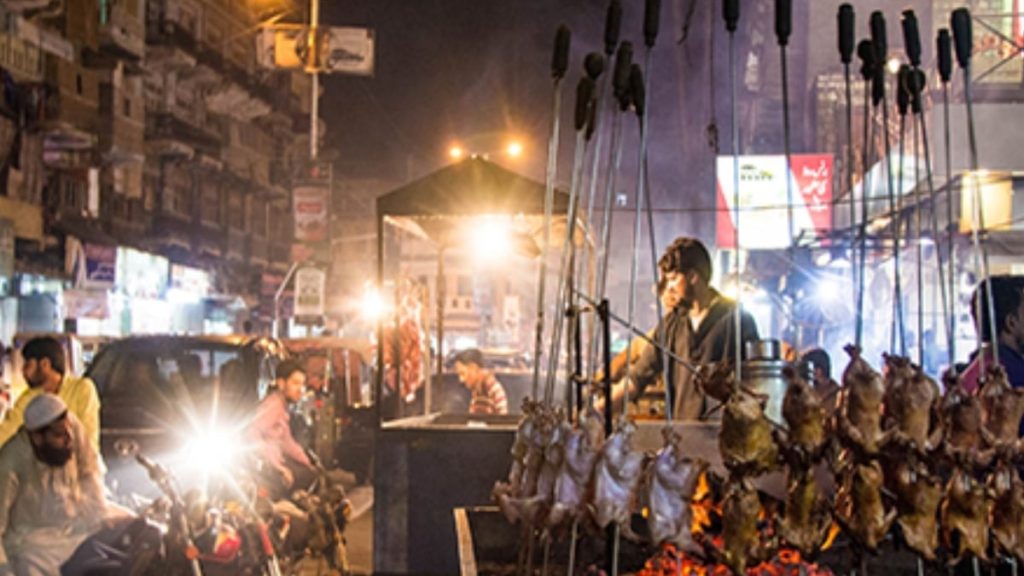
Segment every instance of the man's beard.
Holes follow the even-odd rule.
[[[51,467],[63,467],[70,459],[72,455],[72,450],[70,447],[66,448],[56,448],[47,444],[37,445],[33,443],[33,449],[36,457],[45,464]]]

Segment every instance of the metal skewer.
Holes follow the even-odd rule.
[[[862,346],[863,326],[863,306],[865,289],[867,229],[869,190],[869,179],[870,153],[873,148],[873,136],[872,132],[874,125],[872,121],[872,85],[871,80],[874,76],[874,69],[876,65],[874,58],[874,51],[869,40],[860,40],[857,49],[857,54],[861,61],[861,75],[864,82],[863,156],[863,167],[861,209],[861,218],[858,230],[859,242],[859,249],[857,281],[858,281],[857,291],[855,323],[855,344],[859,350]]]
[[[930,204],[931,230],[936,261],[942,313],[946,332],[950,366],[953,366],[954,330],[951,301],[952,292],[948,292],[946,277],[939,240],[940,236],[938,221],[938,201],[934,186],[933,171],[922,92],[926,84],[924,73],[920,70],[921,58],[921,44],[917,18],[913,10],[905,10],[903,14],[902,24],[904,35],[904,43],[913,73],[911,80],[911,107],[916,119],[916,124],[920,130],[920,141],[922,145],[925,162],[925,175]],[[919,264],[923,257],[919,249]],[[951,261],[952,253],[947,257]],[[918,201],[919,210],[922,204]],[[918,361],[923,364],[923,360]]]
[[[735,348],[735,379],[737,383],[742,382],[742,294],[740,264],[741,257],[740,216],[739,159],[740,153],[739,130],[737,115],[738,99],[737,90],[735,53],[736,45],[736,32],[740,15],[739,0],[723,0],[723,16],[729,37],[728,45],[731,100],[731,128],[732,132],[734,225],[735,260],[734,264],[736,289],[737,289],[734,314]]]
[[[900,355],[906,356],[902,294],[900,231],[900,216],[896,211],[896,201],[891,168],[891,145],[889,133],[889,113],[885,91],[885,64],[887,60],[887,37],[885,19],[881,11],[876,11],[871,14],[870,21],[872,44],[875,54],[875,63],[874,88],[880,101],[875,103],[881,106],[883,117],[883,135],[889,209],[892,218],[894,269],[894,298],[895,314],[893,319],[891,348],[895,348],[895,335],[898,335]]]
[[[841,61],[844,68],[844,81],[846,104],[846,126],[847,146],[846,165],[848,190],[850,205],[850,249],[852,302],[856,303],[858,295],[857,284],[858,267],[855,245],[857,214],[857,205],[854,193],[854,161],[853,138],[853,104],[850,67],[854,48],[855,11],[849,3],[840,5],[837,15],[838,35],[838,47]],[[860,315],[860,310],[856,309],[855,314]]]
[[[538,399],[545,309],[545,292],[547,272],[547,258],[549,250],[551,226],[558,155],[562,105],[561,92],[561,84],[568,67],[571,38],[570,30],[564,25],[559,27],[556,33],[552,63],[553,91],[553,107],[552,125],[548,149],[548,160],[546,169],[543,240],[538,265],[538,278],[537,315],[535,325],[535,349],[532,384],[532,398]],[[545,398],[545,403],[550,403],[550,398]]]
[[[956,356],[956,317],[954,312],[957,308],[955,236],[954,210],[952,188],[952,177],[949,118],[949,84],[952,73],[951,37],[948,29],[942,29],[938,31],[936,48],[938,71],[943,88],[944,144],[946,180],[947,254],[947,278],[950,309],[947,313],[948,327],[948,360],[950,369],[954,369]],[[927,146],[927,133],[924,137]]]
[[[971,90],[971,78],[972,24],[970,11],[964,7],[953,11],[951,18],[951,24],[957,60],[963,72],[964,86],[964,94],[967,116],[970,161],[974,218],[972,224],[972,240],[977,273],[981,275],[987,302],[988,326],[993,352],[993,358],[996,365],[1000,364],[999,351],[997,343],[997,330],[987,251],[980,241],[980,231],[984,230],[984,219],[981,204],[981,195],[978,174],[979,166]],[[986,356],[982,351],[979,355],[979,362],[983,378],[985,374]],[[982,331],[987,327],[978,327],[978,349],[982,350]]]
[[[787,46],[792,30],[792,0],[775,0],[775,30],[780,53],[783,117],[783,132],[785,163],[785,175],[787,190],[787,219],[789,239],[788,246],[792,249],[795,238],[794,204],[796,200],[793,189],[793,179],[791,175],[791,143],[789,109],[789,96]]]

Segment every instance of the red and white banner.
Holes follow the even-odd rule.
[[[788,195],[785,156],[739,156],[739,199],[740,241],[742,249],[777,249],[789,247],[791,243],[788,215]],[[793,197],[793,234],[798,236],[805,230],[819,231],[831,229],[832,220],[833,159],[831,155],[792,155],[789,176],[792,182]],[[717,159],[716,242],[718,249],[735,249],[735,212],[734,161],[732,156],[721,156]]]
[[[330,188],[322,185],[304,185],[293,188],[293,202],[295,237],[296,241],[303,242],[320,242],[327,241]]]

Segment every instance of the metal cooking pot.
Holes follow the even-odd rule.
[[[787,362],[781,359],[781,346],[778,340],[761,340],[746,342],[746,359],[743,364],[742,375],[744,387],[766,398],[765,415],[776,424],[785,425],[782,415],[782,404],[788,385],[787,381],[783,375],[783,369],[787,366]]]

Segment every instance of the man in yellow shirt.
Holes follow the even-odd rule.
[[[50,393],[59,396],[84,427],[86,438],[96,453],[100,455],[100,403],[95,384],[89,378],[80,378],[66,372],[66,362],[63,348],[57,340],[51,337],[37,337],[27,342],[23,347],[21,353],[23,360],[23,375],[29,387],[17,400],[0,424],[0,446],[6,444],[17,432],[23,423],[25,409],[33,398],[43,393]]]

